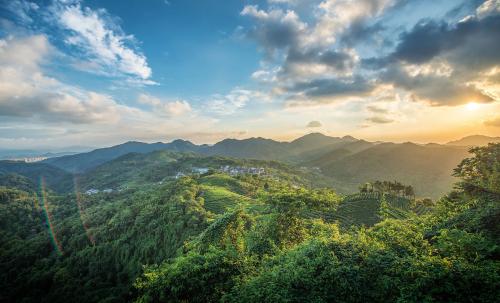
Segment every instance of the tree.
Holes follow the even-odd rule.
[[[463,160],[454,171],[453,175],[462,179],[462,181],[458,185],[467,192],[482,191],[490,192],[500,194],[500,143],[491,143],[484,147],[475,147],[469,150],[474,156]]]

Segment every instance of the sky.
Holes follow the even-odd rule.
[[[333,136],[349,135],[369,140],[429,142],[444,142],[473,134],[500,135],[500,0],[267,0],[257,1],[183,0],[111,1],[46,0],[42,1],[0,0],[0,148],[64,148],[72,146],[107,146],[133,140],[148,142],[167,142],[180,137],[198,143],[213,143],[226,138],[264,137],[279,140],[291,140],[307,133],[318,132]]]

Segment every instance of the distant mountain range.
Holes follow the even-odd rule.
[[[481,135],[471,135],[473,136],[468,136],[460,139],[458,140],[448,142],[447,145],[464,146],[484,146],[488,144],[489,143],[500,143],[500,137],[492,137]]]
[[[342,137],[332,137],[317,133],[311,133],[290,142],[281,142],[265,138],[233,139],[225,139],[213,145],[196,145],[191,142],[179,139],[168,143],[156,142],[158,143],[128,142],[114,146],[77,154],[51,158],[45,160],[37,164],[68,173],[83,173],[124,155],[131,153],[144,154],[156,151],[190,152],[206,156],[221,156],[262,160],[273,160],[282,161],[296,166],[318,169],[324,175],[331,179],[332,186],[341,192],[354,192],[361,183],[377,180],[394,180],[413,185],[418,195],[436,197],[451,189],[455,180],[451,175],[452,171],[461,160],[467,157],[469,146],[484,145],[490,142],[500,142],[500,137],[471,136],[444,144],[430,144],[369,142],[348,136]],[[3,172],[15,172],[11,163],[7,165],[0,162],[0,175],[4,166]],[[40,172],[40,166],[30,166],[36,172]]]

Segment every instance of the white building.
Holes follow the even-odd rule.
[[[90,195],[96,194],[100,192],[99,191],[98,189],[90,189],[86,191],[85,194]]]
[[[209,168],[205,168],[193,167],[192,169],[192,173],[200,174],[204,174],[208,172],[209,170]]]

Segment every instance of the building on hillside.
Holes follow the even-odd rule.
[[[203,168],[197,167],[193,167],[192,169],[192,173],[199,174],[204,174],[208,172],[209,170],[209,168]]]
[[[232,176],[247,174],[257,175],[261,175],[265,174],[265,168],[261,167],[247,167],[237,166],[235,167],[227,165],[225,166],[221,166],[219,170],[224,173],[226,173]]]
[[[113,189],[108,188],[106,189],[105,189],[101,192],[106,193],[112,193],[113,191]]]
[[[87,190],[85,193],[85,194],[90,195],[96,194],[100,192],[98,189],[92,189],[94,188]]]

